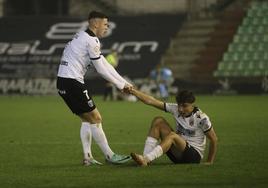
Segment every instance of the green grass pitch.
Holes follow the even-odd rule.
[[[93,187],[133,187],[137,188],[146,187],[158,188],[172,187],[268,187],[268,96],[197,96],[197,105],[209,115],[219,138],[218,150],[214,166],[196,165],[173,165],[166,156],[159,158],[150,166],[146,168],[137,167],[133,161],[123,165],[110,165],[85,167],[81,166],[82,154],[82,148],[79,135],[80,127],[80,122],[78,118],[72,115],[59,96],[40,97],[21,96],[0,96],[0,188],[16,187],[31,188],[44,187],[51,188],[68,187],[72,188]],[[166,117],[170,123],[174,124],[172,116],[141,103],[121,102],[103,102],[100,97],[93,97],[103,117],[103,126],[111,147],[115,152],[125,154],[132,152],[142,152],[145,138],[151,121],[154,116],[160,115]],[[93,154],[97,160],[104,162],[104,158],[98,147],[93,143]]]

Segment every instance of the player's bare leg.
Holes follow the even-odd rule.
[[[164,138],[160,144],[161,145],[156,146],[152,151],[146,154],[142,155],[137,154],[135,153],[131,153],[131,156],[134,161],[140,166],[146,166],[152,161],[161,156],[169,150],[173,144],[174,144],[176,148],[180,151],[184,151],[186,144],[185,140],[180,136],[174,132],[170,132],[170,134]]]
[[[148,136],[152,137],[156,139],[164,139],[172,130],[168,122],[162,117],[159,116],[154,118],[151,124],[151,127],[149,131]]]
[[[186,141],[179,135],[174,132],[170,132],[170,133],[165,139],[164,138],[160,144],[161,147],[163,151],[163,153],[165,153],[169,150],[172,145],[173,143],[177,149],[182,152],[182,150],[183,152],[186,146]]]
[[[168,123],[164,118],[159,116],[160,117],[155,117],[152,122],[149,131],[148,135],[146,139],[143,153],[144,155],[150,152],[157,146],[159,141],[165,138],[172,130]]]
[[[83,113],[79,115],[82,121],[84,121],[88,122],[92,124],[100,123],[102,122],[102,118],[97,108],[96,107],[93,111],[89,112]]]

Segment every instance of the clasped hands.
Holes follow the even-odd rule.
[[[133,89],[134,91],[134,86],[132,85],[126,84],[122,90],[121,91],[126,94],[132,94]]]

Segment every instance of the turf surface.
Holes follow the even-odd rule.
[[[132,162],[118,166],[110,165],[85,167],[81,166],[82,154],[82,149],[79,136],[80,124],[79,119],[70,113],[60,98],[56,96],[44,97],[34,97],[28,96],[24,97],[16,96],[11,97],[0,96],[0,187],[4,188],[13,187],[23,187],[27,188],[46,187],[50,188],[69,187],[162,187],[268,187],[268,96],[197,96],[197,103],[200,108],[209,115],[219,138],[218,149],[215,164],[211,166],[199,165],[172,165],[166,156],[157,160],[150,166],[146,168],[139,168]],[[100,97],[93,97],[103,117],[103,126],[112,149],[118,153],[127,154],[133,151],[142,153],[144,140],[151,121],[154,116],[159,115],[166,117],[170,123],[174,122],[171,115],[140,103],[120,102],[103,102]],[[104,158],[98,147],[93,143],[93,152],[96,159],[105,163]]]

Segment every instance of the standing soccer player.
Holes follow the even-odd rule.
[[[131,153],[132,158],[141,166],[147,166],[152,161],[166,153],[170,160],[175,164],[182,163],[199,163],[203,157],[206,144],[206,136],[210,142],[208,156],[205,164],[212,164],[215,158],[217,147],[217,137],[215,132],[207,115],[194,105],[195,97],[192,92],[186,90],[178,93],[176,97],[176,103],[165,103],[134,89],[130,89],[130,93],[134,95],[144,103],[173,114],[176,124],[176,131],[173,131],[168,122],[162,117],[156,117],[153,121],[146,140],[143,155],[140,155],[135,153]]]
[[[93,158],[91,150],[91,138],[93,138],[100,148],[105,156],[106,160],[112,163],[119,164],[124,163],[130,160],[130,156],[120,155],[114,153],[109,146],[108,142],[102,127],[102,118],[91,96],[89,96],[89,92],[85,86],[84,81],[84,76],[89,66],[93,65],[99,74],[108,81],[114,84],[119,90],[129,90],[132,86],[116,72],[114,68],[107,62],[105,58],[101,55],[99,38],[103,37],[106,33],[108,29],[108,19],[106,15],[100,12],[93,11],[89,14],[88,19],[89,26],[87,30],[78,32],[66,46],[64,50],[58,70],[57,87],[59,95],[63,98],[65,102],[74,114],[75,114],[80,118],[82,122],[80,131],[80,135],[84,154],[83,165],[87,165],[102,164]]]

